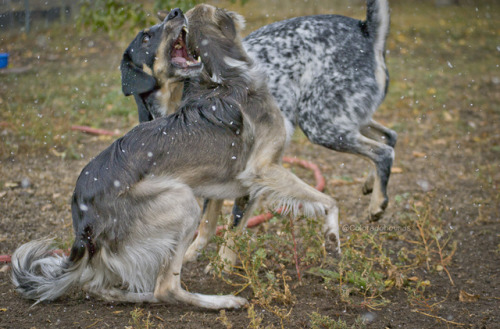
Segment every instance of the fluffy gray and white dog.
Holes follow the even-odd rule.
[[[203,53],[203,69],[199,80],[192,80],[186,88],[184,100],[174,114],[140,124],[113,143],[90,162],[80,173],[72,199],[72,213],[75,238],[69,257],[55,257],[47,241],[32,241],[18,248],[12,256],[12,278],[16,288],[24,297],[40,301],[56,299],[73,286],[78,286],[106,300],[129,302],[181,302],[212,309],[241,307],[247,300],[231,295],[204,295],[187,292],[181,285],[181,272],[184,255],[200,222],[201,213],[196,198],[224,199],[249,195],[253,201],[263,194],[295,213],[301,204],[306,214],[325,216],[324,233],[340,252],[338,212],[335,200],[309,186],[281,166],[280,162],[286,142],[286,132],[282,115],[268,90],[263,76],[243,49],[239,33],[244,21],[238,14],[206,5],[199,5],[190,11],[188,40],[185,31],[186,19],[179,9],[172,10],[159,28],[163,39],[155,50],[152,73],[170,75],[188,69],[190,76],[199,65],[184,65],[185,61],[197,57],[186,56],[182,49],[186,43]],[[151,42],[151,37],[142,38],[144,48]],[[171,64],[181,70],[171,70]]]

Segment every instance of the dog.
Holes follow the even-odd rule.
[[[168,68],[169,72],[165,72],[163,65],[154,65],[158,50],[162,41],[162,31],[159,26],[139,32],[123,54],[120,66],[123,93],[127,96],[133,95],[137,103],[140,123],[167,115],[179,106],[182,94],[183,81],[198,76],[202,67],[201,61],[192,57],[187,51],[185,43],[186,28],[183,29],[178,39],[172,54],[172,61]],[[163,21],[167,18],[168,12],[160,19]]]
[[[364,194],[372,193],[369,209],[369,219],[374,222],[381,218],[388,204],[387,188],[398,134],[372,119],[373,113],[384,99],[388,89],[389,77],[385,62],[385,43],[389,28],[389,8],[387,0],[367,0],[367,19],[363,21],[339,15],[326,15],[299,17],[267,25],[248,35],[243,41],[244,48],[266,73],[268,86],[278,104],[286,123],[287,140],[291,137],[296,126],[300,127],[310,141],[336,151],[351,153],[362,157],[373,163],[376,168],[369,175],[362,188]],[[186,261],[194,260],[215,232],[217,219],[222,206],[222,200],[213,200],[205,204],[206,220],[201,221],[200,232],[186,254]],[[248,198],[236,200],[233,210],[234,225],[239,225]],[[155,111],[154,107],[138,107],[140,119]],[[177,98],[181,98],[182,87],[177,87]],[[131,85],[138,84],[133,81],[125,81]],[[170,106],[169,110],[174,111],[176,107]],[[218,77],[212,77],[215,82]]]
[[[203,295],[188,292],[182,288],[180,278],[184,254],[200,221],[201,213],[196,198],[223,199],[248,195],[254,200],[264,194],[294,213],[300,208],[309,214],[325,215],[324,230],[327,238],[340,250],[338,211],[335,200],[311,187],[281,166],[280,162],[286,142],[286,133],[283,117],[267,88],[263,74],[259,72],[242,47],[240,33],[244,19],[238,14],[207,5],[199,5],[190,11],[188,37],[183,31],[187,21],[179,9],[172,10],[161,26],[166,37],[158,47],[152,72],[172,72],[168,66],[184,61],[176,59],[180,35],[182,48],[186,43],[202,58],[203,69],[199,79],[193,79],[186,88],[184,99],[174,114],[139,124],[93,159],[80,173],[72,198],[72,213],[75,238],[69,257],[54,257],[46,240],[29,242],[16,250],[12,257],[12,278],[16,288],[24,297],[40,301],[56,299],[72,286],[77,285],[105,300],[124,302],[181,302],[209,309],[238,308],[248,303],[245,299],[231,295]]]

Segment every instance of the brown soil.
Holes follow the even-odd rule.
[[[284,324],[288,329],[309,327],[309,314],[314,311],[352,323],[357,316],[369,316],[372,328],[442,328],[457,323],[476,328],[498,328],[500,290],[498,286],[500,269],[498,205],[489,203],[478,204],[479,200],[490,200],[491,195],[497,194],[498,172],[494,184],[486,186],[476,177],[474,166],[469,165],[478,155],[474,152],[458,152],[453,148],[439,145],[428,151],[427,157],[416,157],[415,152],[420,147],[409,147],[407,134],[402,132],[397,149],[397,159],[395,166],[402,169],[403,173],[392,175],[389,190],[392,196],[410,192],[416,200],[429,196],[432,209],[445,209],[441,214],[441,218],[453,233],[453,238],[459,241],[458,248],[448,268],[455,285],[451,285],[444,272],[426,271],[423,265],[418,274],[433,283],[428,295],[430,303],[440,304],[426,315],[417,312],[408,302],[408,295],[401,290],[393,289],[383,295],[391,303],[382,309],[374,311],[360,305],[342,303],[337,295],[324,289],[321,279],[305,274],[301,285],[292,284],[292,292],[297,298],[291,317]],[[72,234],[69,206],[69,198],[79,171],[93,155],[108,144],[90,136],[81,160],[64,161],[51,155],[2,158],[0,175],[10,183],[25,182],[25,187],[8,184],[1,191],[0,254],[9,254],[22,243],[49,235],[68,242]],[[47,327],[92,328],[125,327],[131,320],[130,313],[138,306],[102,302],[76,290],[55,302],[40,304],[30,308],[32,302],[24,300],[15,292],[9,278],[10,272],[4,265],[0,274],[0,328],[43,328]],[[350,155],[338,154],[303,142],[294,144],[287,153],[302,158],[314,160],[322,169],[327,181],[327,187],[340,203],[342,223],[364,223],[369,198],[360,194],[362,175],[368,170],[365,162]],[[142,305],[146,312],[151,312],[151,321],[166,328],[223,328],[219,313],[181,305]],[[183,281],[190,291],[206,293],[230,293],[234,289],[215,277],[202,273],[207,262],[197,262],[184,267]],[[246,328],[249,321],[245,310],[226,311],[227,317],[235,328]],[[392,201],[386,215],[379,224],[388,224],[409,205]],[[263,318],[263,324],[280,327],[279,319],[257,307]],[[337,176],[355,177],[355,184],[339,186]],[[459,301],[460,290],[479,297],[470,302]],[[418,182],[425,180],[429,186],[424,191]],[[244,291],[242,295],[251,299],[251,291]],[[349,234],[344,232],[342,240]]]

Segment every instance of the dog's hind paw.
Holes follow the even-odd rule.
[[[185,254],[183,258],[183,263],[193,262],[197,260],[200,255],[200,251],[199,253],[196,249],[193,249],[189,248],[187,252]]]
[[[364,185],[363,183],[362,191],[363,195],[367,195],[372,193],[373,189],[373,183],[371,184],[368,183],[368,181],[365,181]]]
[[[328,254],[333,256],[340,255],[341,253],[340,240],[338,236],[338,235],[333,232],[332,232],[325,234],[325,248]]]
[[[380,220],[383,216],[384,212],[385,211],[381,210],[380,211],[370,214],[368,220],[370,222],[376,222]]]
[[[372,171],[366,179],[362,187],[362,192],[364,195],[371,194],[373,191],[375,177],[375,173]]]
[[[389,199],[385,198],[380,206],[378,207],[374,210],[370,210],[369,221],[371,222],[375,222],[381,219],[382,218],[388,205],[388,200]]]

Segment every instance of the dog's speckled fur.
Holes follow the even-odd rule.
[[[290,127],[299,126],[311,142],[337,151],[352,153],[367,158],[376,166],[376,174],[370,177],[364,189],[365,194],[374,190],[370,207],[370,216],[373,221],[379,219],[387,205],[388,200],[386,190],[394,154],[394,148],[396,141],[396,133],[372,121],[372,115],[383,100],[387,91],[389,79],[384,59],[386,38],[389,26],[389,12],[387,0],[368,0],[367,5],[367,20],[361,21],[347,17],[335,15],[325,15],[294,18],[265,26],[247,36],[243,43],[249,55],[259,63],[268,76],[268,85]]]

